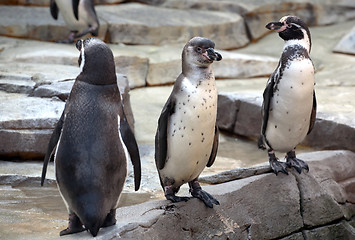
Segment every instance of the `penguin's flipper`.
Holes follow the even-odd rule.
[[[217,124],[215,127],[215,133],[212,149],[210,157],[208,162],[206,166],[209,167],[211,167],[213,164],[215,160],[217,153],[219,142],[219,130]]]
[[[273,96],[275,82],[275,78],[277,78],[279,74],[278,73],[279,66],[275,71],[270,77],[268,81],[267,85],[263,93],[263,97],[262,114],[262,130],[261,128],[262,135],[265,135],[269,114],[271,100]]]
[[[135,191],[139,190],[141,179],[141,165],[139,151],[137,143],[134,135],[131,129],[130,128],[126,118],[122,106],[122,110],[123,116],[120,120],[120,130],[122,138],[127,149],[129,153],[134,170],[135,186]]]
[[[55,150],[57,146],[60,136],[64,121],[64,110],[58,122],[57,123],[55,128],[52,134],[48,145],[47,150],[44,161],[42,170],[41,181],[41,186],[43,186],[47,170],[47,167],[50,160],[54,155]]]
[[[175,109],[175,100],[170,96],[163,109],[159,118],[158,122],[158,126],[155,138],[155,160],[157,168],[160,170],[164,168],[166,162],[167,148],[167,137],[168,125],[170,116],[174,113]]]
[[[76,19],[79,20],[79,16],[78,13],[79,15],[78,11],[79,5],[80,0],[72,0],[72,2],[73,12]]]
[[[313,91],[313,104],[310,120],[310,124],[309,129],[307,134],[309,134],[312,130],[314,126],[316,118],[316,115],[317,105],[315,91]]]
[[[59,9],[55,1],[56,0],[51,0],[50,3],[50,9],[51,15],[56,21],[58,17],[58,15]]]

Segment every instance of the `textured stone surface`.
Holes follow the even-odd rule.
[[[325,0],[301,0],[295,1],[271,0],[245,0],[237,1],[229,0],[225,1],[213,0],[204,0],[206,1],[193,0],[188,2],[177,0],[166,0],[163,4],[164,7],[183,9],[195,9],[210,10],[222,12],[228,12],[240,14],[245,19],[247,27],[253,40],[258,39],[267,33],[268,31],[264,26],[269,22],[278,20],[283,16],[292,14],[301,17],[307,24],[314,26],[325,25],[337,23],[352,19],[355,17],[355,3],[350,0],[339,1]]]
[[[0,35],[14,37],[33,39],[41,40],[46,41],[52,41],[65,40],[69,34],[69,30],[67,29],[63,19],[59,13],[58,20],[55,20],[51,17],[49,9],[46,7],[29,7],[31,8],[20,6],[1,6],[0,11]],[[107,29],[107,25],[104,21],[100,21],[99,38],[104,39],[106,34]],[[12,16],[22,16],[15,18]]]
[[[334,48],[333,51],[338,53],[342,53],[355,55],[355,27],[353,28],[352,28],[350,32],[344,36]]]
[[[114,43],[123,43],[149,45],[159,45],[171,43],[182,43],[184,44],[194,36],[202,36],[213,39],[219,48],[226,49],[242,47],[246,45],[249,41],[246,35],[244,23],[242,18],[236,14],[213,12],[190,10],[177,10],[150,6],[132,3],[133,4],[123,4],[112,6],[99,6],[96,8],[99,16],[109,23],[108,34],[108,41]]]
[[[25,95],[19,94],[9,94],[1,92],[0,95],[1,100],[0,103],[0,155],[8,157],[35,158],[43,156],[46,150],[51,133],[64,108],[64,102],[58,100],[37,98],[30,98]]]

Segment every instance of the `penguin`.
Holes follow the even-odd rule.
[[[73,43],[75,38],[80,38],[86,34],[90,33],[94,36],[98,36],[99,26],[99,21],[96,12],[94,8],[94,4],[93,0],[50,0],[50,11],[53,18],[57,20],[58,16],[58,12],[60,11],[67,26],[71,32],[68,37],[68,39],[60,42],[65,43]]]
[[[81,71],[76,79],[62,114],[54,130],[49,142],[42,170],[41,185],[43,185],[49,160],[54,157],[55,165],[55,172],[58,188],[68,210],[69,216],[68,228],[60,232],[60,236],[88,230],[95,237],[100,228],[116,224],[116,212],[117,204],[127,176],[127,162],[130,158],[134,167],[135,190],[139,190],[141,175],[141,165],[138,147],[134,135],[129,126],[122,105],[120,93],[117,84],[113,54],[109,47],[99,39],[90,38],[85,40],[77,40],[76,47],[80,51],[79,62]]]
[[[317,105],[314,87],[315,83],[314,74],[314,66],[310,57],[311,43],[311,37],[310,32],[306,24],[298,16],[284,16],[277,22],[271,22],[266,25],[267,29],[276,31],[285,42],[279,63],[276,69],[268,80],[263,95],[261,136],[258,142],[259,148],[267,148],[271,168],[276,175],[280,172],[288,174],[287,168],[295,168],[299,174],[304,169],[309,171],[308,164],[300,159],[296,158],[295,148],[312,130],[315,122]],[[279,162],[273,150],[286,152],[286,162]]]
[[[217,106],[217,92],[212,65],[213,61],[219,61],[223,58],[219,53],[214,50],[215,45],[213,41],[200,37],[194,37],[184,46],[182,54],[182,72],[176,80],[171,93],[161,112],[158,123],[155,139],[155,160],[160,180],[166,199],[174,202],[187,201],[190,197],[180,197],[175,195],[179,190],[180,186],[185,183],[189,184],[190,192],[192,196],[198,198],[204,202],[206,206],[212,208],[214,204],[219,205],[219,202],[211,195],[203,190],[198,181],[198,177],[205,167],[210,167],[214,162],[217,154],[219,130],[216,124]]]

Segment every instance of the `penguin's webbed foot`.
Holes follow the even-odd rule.
[[[213,208],[213,204],[218,205],[220,205],[219,201],[217,200],[211,195],[202,189],[197,180],[193,180],[192,182],[189,182],[190,190],[191,195],[194,197],[199,199],[203,201],[207,207]]]
[[[278,160],[273,152],[272,151],[268,153],[269,155],[269,160],[270,166],[273,171],[277,176],[278,172],[281,172],[287,175],[288,175],[287,164],[283,162],[278,161]]]
[[[295,169],[300,175],[302,171],[302,169],[308,170],[307,171],[308,173],[309,169],[309,168],[307,163],[300,159],[296,158],[295,152],[293,151],[291,151],[287,153],[286,160],[286,165],[291,168],[291,167]]]
[[[70,215],[69,213],[69,220],[68,227],[60,232],[60,236],[77,233],[80,232],[84,231],[85,229],[82,224],[79,218],[75,213],[71,213]]]
[[[103,227],[107,227],[112,226],[116,224],[116,209],[111,209],[111,210],[106,217],[106,218],[102,226]]]
[[[165,194],[166,199],[169,200],[170,200],[175,203],[178,202],[183,202],[183,201],[185,202],[189,200],[191,198],[189,197],[181,197],[177,196],[174,194]]]
[[[187,201],[191,198],[189,197],[180,197],[175,195],[179,188],[177,188],[177,189],[170,185],[164,187],[164,191],[166,199],[171,201],[175,203],[178,202]]]

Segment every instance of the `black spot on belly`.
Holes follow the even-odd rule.
[[[288,110],[286,113],[287,114],[289,114]]]
[[[292,89],[293,87],[294,86],[289,87]]]
[[[199,117],[201,116],[197,115],[198,118],[201,118]]]
[[[197,166],[199,163],[199,161],[197,161],[196,164]]]
[[[194,131],[193,127],[191,130]]]
[[[204,134],[202,131],[201,133],[202,137]]]
[[[277,128],[277,125],[275,125],[275,128]]]
[[[181,137],[183,138],[184,136],[182,133]]]
[[[289,132],[291,132],[291,129],[289,129]]]
[[[203,137],[201,141],[202,142],[204,142],[205,138]]]
[[[193,143],[189,142],[189,146],[193,145],[191,144]]]

